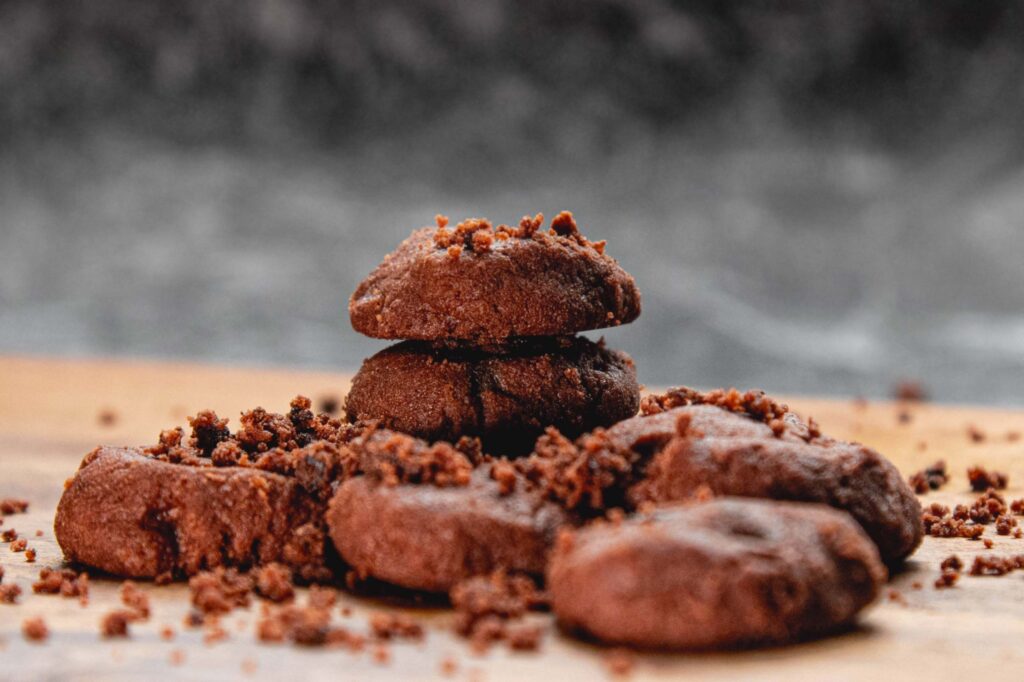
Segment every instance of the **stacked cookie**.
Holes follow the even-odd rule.
[[[524,217],[518,226],[494,225],[486,219],[470,219],[450,227],[447,217],[437,216],[436,225],[415,231],[358,286],[348,305],[354,329],[373,338],[404,340],[366,360],[354,379],[345,408],[350,420],[375,420],[381,425],[431,441],[479,436],[488,452],[512,454],[526,453],[546,427],[553,426],[571,437],[634,415],[640,400],[635,368],[628,355],[576,335],[580,332],[628,323],[640,314],[640,295],[632,277],[604,252],[604,242],[592,242],[581,234],[570,212],[557,214],[548,231],[541,230],[542,216]]]

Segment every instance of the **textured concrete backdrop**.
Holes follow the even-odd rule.
[[[121,0],[98,1],[71,12],[60,2],[0,3],[0,352],[173,357],[214,361],[352,368],[384,344],[352,333],[344,313],[347,296],[386,251],[436,213],[513,221],[525,213],[573,210],[588,236],[609,239],[609,252],[636,276],[644,294],[644,313],[635,324],[605,334],[637,359],[643,382],[733,385],[791,392],[885,395],[899,377],[921,378],[939,400],[1024,404],[1024,65],[1021,10],[1011,3],[784,3],[746,3],[584,2],[372,3],[331,10],[313,2],[153,2],[132,13]]]

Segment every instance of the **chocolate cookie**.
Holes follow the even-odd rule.
[[[875,598],[887,575],[875,547],[849,515],[825,506],[728,498],[720,498],[699,505],[660,507],[650,517],[638,516],[618,524],[596,524],[559,538],[549,569],[547,583],[556,617],[566,629],[582,631],[604,642],[649,648],[708,649],[786,643],[832,631],[852,623],[857,613]]]
[[[391,443],[377,442],[378,448],[367,448],[357,441],[352,448],[362,452],[364,475],[343,482],[328,506],[327,519],[331,538],[340,555],[363,577],[371,577],[411,589],[445,592],[464,579],[503,567],[511,571],[542,574],[557,529],[567,523],[566,513],[557,505],[542,500],[539,495],[525,491],[525,486],[509,465],[501,460],[480,465],[470,473],[466,465],[453,466],[450,453],[444,454],[445,464],[435,464],[425,445],[393,439]],[[411,470],[446,473],[440,478],[434,475],[412,477],[404,473]],[[382,469],[371,464],[374,459],[384,464]]]
[[[640,400],[634,364],[628,355],[580,337],[533,340],[485,350],[462,348],[442,348],[419,342],[404,342],[384,350],[365,361],[355,377],[345,405],[349,419],[378,419],[383,425],[428,440],[455,440],[464,435],[480,436],[488,453],[519,453],[528,451],[545,427],[552,424],[570,436],[635,415]]]
[[[540,231],[542,216],[523,219],[518,227],[494,226],[485,219],[470,219],[452,227],[439,215],[436,227],[426,227],[414,232],[359,285],[349,301],[350,322],[357,332],[380,339],[459,340],[475,343],[502,342],[512,337],[568,335],[630,322],[640,315],[640,296],[632,277],[604,252],[604,242],[591,242],[581,235],[570,213],[564,212],[555,217],[549,232]]]
[[[307,581],[330,578],[330,552],[323,527],[324,502],[290,477],[254,468],[198,466],[170,463],[145,455],[141,449],[98,448],[87,455],[59,501],[54,532],[67,560],[92,566],[113,574],[129,577],[152,578],[162,574],[189,575],[217,566],[245,567],[277,561],[288,565]]]
[[[711,430],[695,427],[690,412],[696,408],[684,408],[671,411],[677,418],[678,433],[651,460],[644,477],[629,493],[633,503],[643,500],[661,502],[686,499],[702,491],[714,494],[822,503],[845,510],[853,516],[877,545],[884,560],[891,565],[899,563],[919,545],[922,537],[920,503],[893,464],[873,449],[822,437],[813,437],[806,441],[763,435],[721,436]],[[731,415],[722,415],[722,421],[736,419]]]
[[[609,505],[634,509],[644,502],[657,503],[684,500],[699,494],[731,495],[823,503],[848,511],[865,529],[888,564],[897,564],[921,544],[920,503],[895,467],[879,453],[865,446],[838,441],[821,434],[812,421],[807,425],[785,407],[758,392],[714,391],[706,393],[676,388],[666,396],[645,397],[642,414],[586,436],[573,444],[547,435],[538,441],[536,452],[517,466],[550,497],[571,508],[588,507],[601,514]]]

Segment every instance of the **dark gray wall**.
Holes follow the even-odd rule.
[[[1024,362],[1024,54],[1022,10],[1010,2],[932,2],[720,3],[483,1],[469,3],[137,2],[98,0],[86,4],[0,1],[0,352],[123,355],[350,368],[384,344],[356,336],[343,313],[354,285],[407,233],[440,212],[458,218],[482,214],[507,223],[528,212],[573,209],[588,236],[609,239],[609,252],[636,276],[644,293],[644,315],[633,325],[606,333],[610,342],[634,354],[646,383],[756,386],[775,391],[884,395],[900,377],[921,378],[939,400],[1021,403]]]

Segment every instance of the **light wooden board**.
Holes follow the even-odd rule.
[[[380,666],[370,655],[257,644],[253,631],[257,610],[236,612],[225,619],[230,639],[214,645],[203,645],[201,632],[180,627],[187,610],[187,590],[181,585],[158,588],[148,585],[155,613],[149,623],[133,625],[129,641],[104,641],[97,627],[103,614],[117,605],[118,580],[95,580],[89,607],[54,596],[30,594],[39,567],[60,565],[61,554],[53,539],[52,516],[65,479],[72,475],[82,455],[96,444],[152,443],[161,428],[184,423],[185,416],[207,406],[232,417],[254,405],[283,411],[294,394],[343,397],[349,383],[345,375],[150,363],[0,358],[0,496],[24,496],[33,503],[29,514],[7,517],[5,525],[23,532],[40,554],[35,565],[0,545],[5,582],[16,582],[27,592],[18,606],[0,605],[0,679],[98,680],[103,679],[436,679],[527,679],[592,680],[607,677],[600,649],[558,633],[547,615],[538,616],[548,629],[540,654],[511,654],[499,646],[484,656],[476,656],[448,632],[450,613],[438,610],[415,610],[429,630],[423,643],[393,645],[391,663]],[[934,590],[940,560],[954,551],[968,562],[979,553],[1024,553],[1024,540],[994,536],[995,548],[989,552],[979,542],[928,539],[903,572],[892,579],[901,601],[882,600],[865,615],[860,628],[842,636],[786,648],[723,654],[638,654],[632,679],[862,680],[1012,679],[1024,670],[1024,572],[1000,578],[964,577],[955,589]],[[876,446],[908,473],[942,456],[949,462],[954,478],[944,490],[925,498],[947,504],[971,500],[964,469],[975,462],[1011,473],[1010,497],[1024,497],[1024,439],[1013,443],[1004,434],[1024,431],[1024,412],[929,405],[911,406],[912,421],[901,425],[896,405],[796,399],[787,401],[798,413],[815,417],[827,433]],[[53,634],[45,644],[28,644],[19,633],[23,619],[43,615]],[[344,595],[354,614],[337,622],[365,631],[367,615],[386,605]],[[442,677],[440,663],[453,654],[458,662],[454,676]],[[972,443],[966,432],[973,424],[989,435],[984,443]],[[174,641],[164,642],[157,633],[166,624],[178,632]],[[106,410],[117,416],[113,424],[103,425],[98,416]],[[176,649],[184,653],[184,663],[172,665],[171,656]]]

